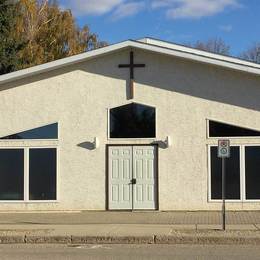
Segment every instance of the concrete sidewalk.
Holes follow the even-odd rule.
[[[0,213],[0,243],[67,243],[71,244],[94,243],[165,243],[202,244],[206,243],[223,244],[260,244],[260,212],[227,212],[227,231],[221,231],[221,212],[77,212],[72,213]]]
[[[56,212],[18,213],[20,212],[12,213],[0,213],[0,224],[54,224],[58,225],[62,224],[66,225],[83,224],[146,224],[179,225],[217,225],[221,224],[221,212],[211,211],[190,212],[170,211],[165,212],[157,211],[143,212],[145,211],[133,212],[100,211],[81,211],[77,212]],[[260,224],[260,211],[231,211],[226,213],[227,221],[227,225],[256,225]]]

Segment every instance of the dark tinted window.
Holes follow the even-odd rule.
[[[0,149],[0,200],[23,200],[24,196],[24,149]]]
[[[54,123],[49,125],[37,128],[14,134],[0,138],[1,139],[57,139],[58,137],[58,123]]]
[[[43,149],[30,149],[29,154],[29,200],[56,200],[56,148],[45,148]]]
[[[134,103],[122,106],[110,110],[110,138],[150,138],[156,136],[155,129],[155,108]]]
[[[245,171],[246,191],[246,199],[260,199],[260,147],[255,147],[251,146],[253,147],[245,147]]]
[[[251,136],[260,136],[260,132],[258,131],[248,129],[231,125],[223,123],[213,121],[209,121],[209,137],[232,137]]]
[[[240,156],[239,147],[231,147],[231,157],[226,159],[225,158],[226,170],[226,198],[235,200],[236,199],[240,199]],[[221,158],[217,158],[217,147],[211,147],[211,199],[222,199],[222,183]]]

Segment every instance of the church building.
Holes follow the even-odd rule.
[[[228,210],[260,210],[260,65],[235,58],[211,53],[150,38],[138,40],[130,40],[37,66],[0,76],[0,211],[29,211],[134,210],[170,211],[187,210],[193,211],[206,210],[220,210],[222,194],[221,160],[217,153],[218,139],[230,139],[231,155],[226,161],[226,193]]]

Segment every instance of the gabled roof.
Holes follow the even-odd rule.
[[[203,51],[188,47],[150,38],[145,38],[138,40],[129,40],[80,54],[65,58],[40,65],[29,68],[6,74],[0,76],[0,84],[11,82],[20,79],[67,66],[94,58],[116,51],[128,48],[136,48],[170,56],[177,57],[202,63],[204,63],[251,74],[260,75],[260,64],[258,64],[232,57],[215,54],[209,52]]]

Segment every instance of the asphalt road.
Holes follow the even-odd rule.
[[[255,259],[260,259],[260,246],[219,246],[209,245],[205,246],[195,245],[77,245],[73,246],[61,245],[0,245],[0,260],[11,259],[13,260],[48,259],[54,260],[59,259],[65,260],[70,259],[106,259],[161,259],[176,259],[180,260],[185,259],[202,259],[209,260],[220,259],[237,260],[244,259],[248,260]]]

